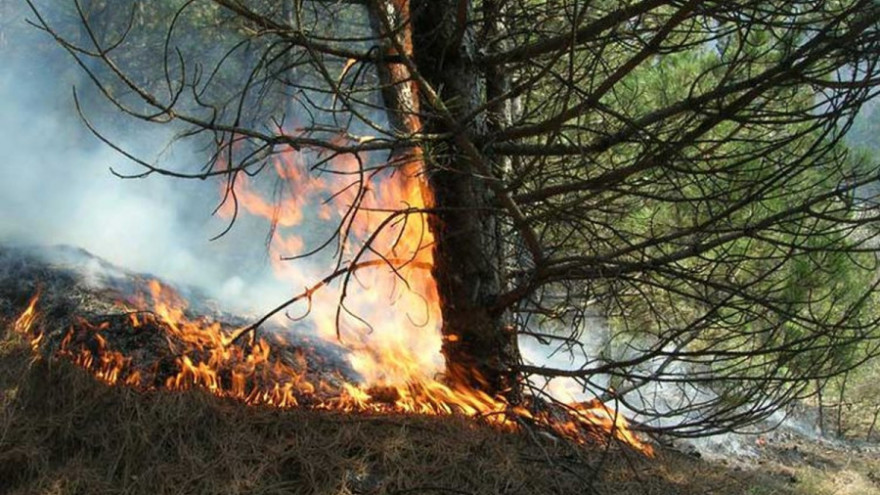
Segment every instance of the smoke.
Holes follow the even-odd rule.
[[[0,24],[0,145],[5,153],[0,165],[0,242],[24,244],[67,244],[80,247],[121,267],[153,275],[171,283],[198,286],[232,312],[261,316],[305,287],[275,277],[267,244],[271,225],[267,219],[241,211],[232,229],[217,241],[210,240],[228,227],[228,220],[212,214],[221,199],[219,179],[190,180],[154,175],[140,179],[119,179],[109,169],[125,174],[139,174],[145,170],[98,140],[77,115],[71,89],[74,85],[89,122],[116,145],[137,156],[171,170],[197,171],[207,159],[203,145],[187,139],[169,148],[167,144],[180,129],[170,125],[151,125],[125,116],[104,98],[74,60],[46,34],[25,26],[25,6],[19,6],[14,22]],[[64,12],[63,2],[39,1],[39,8],[65,36],[79,40],[78,21]],[[290,267],[310,283],[320,280],[333,265],[324,252]],[[227,40],[210,47],[183,45],[183,50],[209,67],[235,42]],[[321,244],[334,224],[300,225],[295,228],[308,249]],[[279,193],[270,169],[252,182]],[[317,204],[302,204],[305,219],[319,218]],[[330,108],[330,96],[315,94],[306,99]],[[385,122],[384,112],[361,108],[375,122]],[[243,65],[259,57],[239,53]],[[362,122],[354,121],[352,132],[366,131]],[[146,79],[158,76],[138,73],[149,69],[134,68],[135,74]],[[150,51],[138,55],[155,56]],[[8,31],[2,26],[14,24]]]
[[[566,336],[574,323],[569,321],[561,322],[553,320],[546,321],[534,320],[528,323],[529,330],[542,337],[527,335],[520,336],[518,341],[522,357],[526,364],[570,371],[588,369],[596,364],[596,360],[608,347],[611,334],[608,322],[596,311],[590,311],[588,316],[584,316],[579,337],[574,345],[565,345],[565,342],[548,336]],[[530,385],[548,393],[557,399],[572,402],[588,401],[601,394],[601,390],[609,386],[609,376],[598,375],[590,379],[590,384],[594,388],[586,387],[573,378],[557,377],[549,379],[532,377]]]
[[[581,332],[573,345],[560,345],[561,341],[546,337],[567,335],[574,323],[536,320],[530,323],[529,330],[544,337],[520,336],[519,343],[522,357],[527,364],[571,371],[590,369],[600,364],[603,356],[621,362],[633,357],[634,347],[651,347],[644,341],[630,341],[626,346],[615,342],[614,331],[598,309],[587,313],[580,325]],[[675,444],[679,450],[726,461],[747,461],[761,456],[761,444],[796,438],[824,441],[818,428],[814,410],[801,404],[796,405],[777,411],[755,424],[738,428],[734,431],[690,438],[675,439]],[[713,403],[720,398],[709,386],[698,383],[675,383],[654,381],[622,394],[621,400],[609,402],[608,406],[614,406],[627,418],[645,426],[662,429],[676,427],[688,430],[687,425],[700,422],[706,412],[698,405]],[[530,385],[558,399],[565,401],[587,401],[602,394],[612,382],[612,376],[597,373],[589,377],[586,385],[572,378],[558,377],[548,379],[532,377]],[[640,375],[651,375],[663,367],[666,373],[682,377],[690,374],[689,364],[681,362],[666,363],[664,359],[656,358],[639,365]]]
[[[148,273],[176,283],[202,286],[213,296],[239,310],[251,308],[258,312],[279,299],[256,296],[267,291],[277,293],[280,289],[273,285],[262,240],[266,227],[242,222],[225,238],[215,242],[208,241],[225,227],[224,221],[211,215],[220,197],[216,181],[187,181],[159,176],[123,180],[113,175],[109,169],[135,174],[143,170],[93,137],[76,114],[71,89],[74,85],[85,104],[88,118],[100,129],[109,131],[109,137],[116,143],[140,156],[152,157],[171,137],[174,129],[125,120],[101,99],[72,59],[42,33],[15,25],[0,52],[0,176],[0,242],[23,244],[67,244],[81,247],[124,268]],[[178,146],[159,157],[163,164],[180,169],[199,161],[198,151]],[[23,47],[40,47],[23,54]]]

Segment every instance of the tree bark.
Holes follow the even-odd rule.
[[[426,170],[436,214],[431,217],[431,228],[435,237],[433,274],[437,284],[442,314],[443,351],[447,366],[447,381],[454,385],[477,389],[492,395],[504,395],[513,401],[518,400],[520,389],[515,368],[519,358],[515,332],[503,313],[491,309],[504,288],[501,238],[493,195],[483,175],[477,173],[471,159],[467,159],[452,137],[440,148],[425,154],[422,149],[398,150],[394,158],[405,172],[413,170],[412,163],[419,163],[419,172]],[[469,0],[374,0],[370,3],[377,33],[383,36],[396,36],[396,40],[386,39],[380,49],[383,56],[403,55],[413,61],[420,77],[438,92],[448,111],[456,117],[466,115],[485,101],[487,89],[484,74],[474,63],[476,47],[473,31],[468,22],[473,6]],[[410,135],[419,131],[476,134],[486,131],[487,121],[477,121],[465,129],[451,129],[447,121],[436,117],[440,110],[420,101],[418,87],[410,70],[405,64],[389,63],[379,65],[379,76],[383,83],[383,95],[393,130]]]
[[[503,252],[495,199],[485,178],[457,145],[455,140],[451,139],[429,155],[429,178],[438,212],[432,219],[436,243],[434,273],[442,305],[444,343],[443,350],[447,363],[448,380],[495,394],[503,394],[514,401],[518,400],[520,389],[515,368],[519,358],[515,332],[505,314],[490,309],[504,289]],[[471,0],[413,0],[414,47],[419,74],[433,87],[456,119],[466,115],[485,102],[487,88],[485,74],[475,65],[476,45],[470,17],[473,7]],[[462,129],[453,129],[441,120],[425,119],[426,130],[474,135],[484,133],[489,122],[479,119]]]

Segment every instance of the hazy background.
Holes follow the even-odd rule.
[[[76,86],[90,120],[117,143],[143,157],[159,157],[163,163],[180,169],[199,165],[204,159],[198,151],[179,146],[159,156],[175,129],[165,126],[151,126],[125,119],[106,103],[70,57],[46,34],[24,26],[25,16],[0,15],[0,138],[0,243],[69,244],[82,247],[122,267],[153,274],[171,281],[201,286],[238,309],[251,308],[258,311],[270,307],[280,299],[267,296],[283,290],[272,280],[264,244],[267,226],[252,218],[242,218],[228,236],[213,242],[208,240],[224,229],[225,221],[211,215],[220,198],[218,181],[187,181],[159,176],[126,180],[111,175],[110,167],[122,172],[137,173],[143,171],[93,136],[76,113],[71,89]]]

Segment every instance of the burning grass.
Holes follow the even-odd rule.
[[[462,417],[326,412],[253,406],[211,395],[203,390],[138,392],[130,387],[109,387],[65,360],[35,359],[27,343],[18,335],[0,329],[0,493],[104,494],[227,493],[382,494],[427,493],[481,494],[602,493],[631,494],[748,493],[744,487],[760,485],[757,481],[671,452],[660,452],[653,460],[613,446],[578,446],[530,432],[505,434]]]
[[[499,432],[498,425],[462,414],[432,415],[401,414],[386,406],[400,398],[397,391],[366,388],[364,392],[386,409],[310,410],[304,400],[299,408],[283,408],[216,393],[206,386],[166,390],[165,382],[180,372],[167,348],[183,344],[168,334],[163,323],[138,315],[142,331],[114,303],[130,285],[128,275],[100,284],[117,290],[88,290],[73,274],[0,248],[0,310],[0,412],[0,494],[89,493],[283,493],[358,494],[450,493],[462,494],[607,493],[671,494],[810,493],[793,489],[783,478],[731,471],[662,449],[651,459],[601,435],[581,445],[553,437],[527,421],[516,431]],[[127,352],[142,378],[138,386],[110,386],[106,383],[125,383],[132,370],[116,374],[100,373],[100,360],[78,361],[76,352],[99,345],[95,332],[106,335],[105,345]],[[309,349],[300,342],[270,342],[270,356],[306,348],[305,356],[326,356],[325,369],[319,359],[304,363],[311,380],[345,375],[327,348]],[[166,362],[151,377],[143,363]],[[40,299],[29,312],[29,297],[42,286]],[[67,354],[58,351],[68,334]],[[196,362],[211,354],[193,352]]]
[[[650,459],[609,438],[607,428],[579,429],[594,434],[579,438],[514,416],[517,428],[506,428],[489,414],[472,415],[452,404],[453,412],[416,415],[396,405],[402,396],[399,389],[354,385],[353,370],[345,368],[345,357],[319,341],[279,340],[264,332],[264,369],[247,377],[244,396],[231,393],[232,371],[254,361],[248,347],[240,347],[218,370],[215,381],[177,381],[178,375],[189,373],[179,360],[188,355],[194,369],[211,360],[216,335],[182,335],[154,303],[175,298],[150,296],[151,312],[130,312],[138,308],[119,304],[147,285],[142,277],[103,268],[97,284],[84,283],[83,272],[44,261],[71,256],[94,266],[95,258],[54,248],[42,258],[32,256],[32,250],[0,249],[0,493],[319,493],[323,494],[484,493],[651,493],[655,494],[822,493],[791,489],[785,478],[730,471],[667,450]],[[312,383],[327,383],[328,388],[300,391],[296,406],[258,399],[251,393],[292,376],[272,374],[277,360]],[[191,313],[177,315],[177,321],[196,324],[199,332],[215,327],[224,336],[243,323],[221,324],[235,319],[208,311],[200,302],[197,318]],[[331,407],[346,390],[363,398],[347,408]],[[556,428],[568,425],[564,417],[554,416]],[[183,384],[170,391],[169,382]]]
[[[521,435],[499,435],[496,430],[456,417],[432,418],[423,416],[373,415],[252,407],[197,390],[174,392],[155,390],[146,394],[127,387],[108,387],[68,361],[36,359],[19,335],[6,335],[0,354],[0,388],[3,392],[2,433],[0,440],[0,479],[8,480],[12,493],[398,493],[444,492],[443,487],[462,493],[485,493],[488,488],[515,493],[537,493],[560,490],[575,493],[593,473],[586,462],[560,478],[550,473],[556,468],[542,459],[540,450],[523,456],[531,439]],[[546,440],[544,448],[573,455],[572,447]]]
[[[245,344],[230,338],[235,333],[218,322],[188,317],[185,312],[186,303],[176,292],[155,280],[148,282],[152,310],[146,311],[144,300],[134,303],[138,310],[119,312],[128,306],[120,302],[114,314],[87,318],[73,313],[70,326],[58,332],[56,321],[41,317],[39,293],[33,296],[11,326],[16,333],[27,339],[36,355],[67,360],[88,371],[101,381],[111,386],[122,385],[141,391],[203,389],[218,397],[235,399],[249,405],[266,405],[282,408],[301,407],[320,410],[373,413],[414,413],[432,415],[462,415],[510,432],[531,426],[580,444],[612,438],[650,455],[651,449],[630,432],[624,418],[596,401],[565,406],[550,406],[536,402],[513,406],[503,399],[461,386],[450,386],[433,379],[420,379],[418,374],[402,385],[358,384],[342,372],[338,364],[327,367],[316,348],[289,344],[285,338],[271,334]]]

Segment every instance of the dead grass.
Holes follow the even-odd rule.
[[[763,469],[784,473],[798,481],[794,486],[794,493],[801,495],[880,495],[880,451],[876,445],[837,444],[818,442],[806,442],[801,440],[766,450],[763,462]]]
[[[290,494],[540,494],[544,493],[673,494],[796,494],[795,487],[778,474],[734,470],[661,449],[653,460],[622,448],[595,446],[580,448],[528,433],[508,435],[459,417],[371,416],[248,407],[197,392],[140,394],[123,387],[107,387],[68,363],[33,360],[30,350],[13,335],[0,336],[0,494]]]

